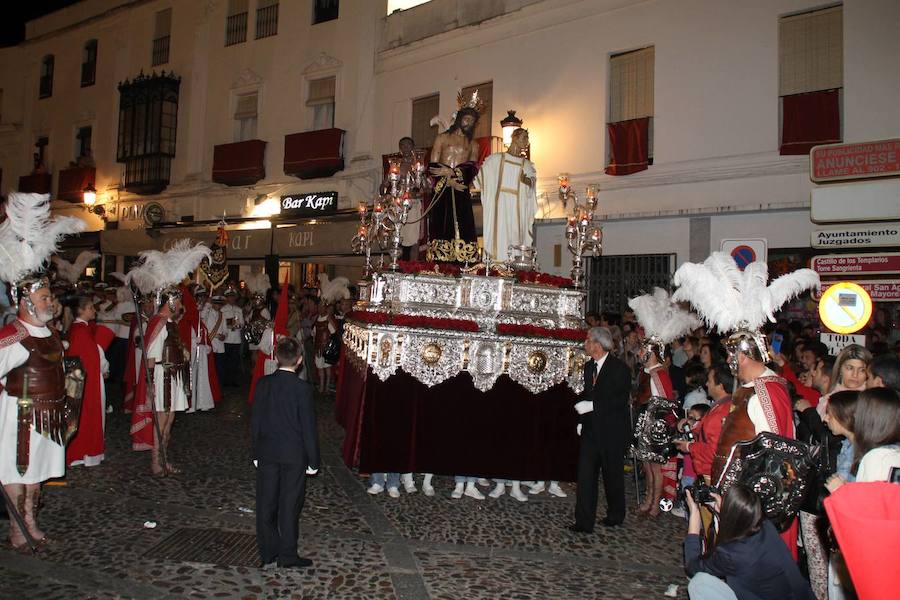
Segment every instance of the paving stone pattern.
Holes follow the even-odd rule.
[[[224,403],[208,413],[180,414],[174,426],[171,459],[184,473],[160,479],[149,476],[149,454],[130,451],[129,416],[116,413],[108,416],[106,460],[98,467],[69,469],[64,486],[46,488],[41,523],[55,541],[34,556],[19,555],[4,545],[0,550],[0,598],[236,598],[409,599],[429,598],[616,599],[663,598],[669,584],[679,585],[677,598],[686,598],[686,581],[681,566],[681,543],[685,528],[683,521],[667,515],[651,521],[628,517],[623,527],[608,530],[598,525],[595,535],[580,537],[567,531],[574,509],[574,485],[562,484],[570,496],[562,500],[543,494],[521,504],[507,495],[497,500],[451,499],[452,478],[435,477],[436,497],[403,493],[400,499],[366,494],[366,479],[346,469],[339,455],[344,432],[333,420],[331,396],[317,399],[323,466],[319,476],[309,480],[301,527],[300,554],[315,559],[313,568],[263,571],[259,568],[175,561],[146,557],[146,552],[182,528],[217,529],[253,534],[255,530],[254,470],[249,451],[249,419],[244,390],[229,390]],[[0,539],[7,540],[8,522],[0,520]]]

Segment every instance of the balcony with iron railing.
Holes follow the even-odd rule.
[[[170,36],[165,36],[153,40],[152,57],[152,67],[169,63]]]
[[[250,185],[265,178],[265,153],[266,141],[255,139],[233,143],[214,146],[214,154],[212,176],[214,182],[232,186]]]
[[[248,15],[247,11],[242,13],[236,14],[227,17],[226,24],[226,31],[225,46],[229,46],[245,42],[247,35]]]
[[[284,173],[305,179],[329,177],[344,169],[343,146],[345,131],[337,128],[325,129],[286,135],[284,139]]]
[[[19,177],[18,187],[18,191],[22,193],[51,194],[52,185],[52,175],[49,173],[32,173],[32,174]]]
[[[84,191],[88,186],[94,186],[95,182],[96,169],[93,167],[83,167],[73,166],[60,171],[58,177],[58,188],[56,197],[61,200],[78,203],[83,201]]]
[[[259,39],[276,35],[278,27],[278,2],[271,5],[257,9],[256,18],[256,39]]]

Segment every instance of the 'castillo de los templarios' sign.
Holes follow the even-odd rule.
[[[335,213],[337,210],[337,205],[338,193],[334,191],[320,192],[282,196],[281,201],[281,216],[296,216],[300,217],[307,216],[312,217]]]

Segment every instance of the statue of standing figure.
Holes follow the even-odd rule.
[[[477,98],[477,89],[468,103],[460,96],[459,100],[460,106],[453,123],[446,131],[438,135],[433,146],[429,171],[433,179],[433,196],[429,210],[429,242],[427,250],[428,261],[475,262],[479,255],[472,203],[469,187],[478,172],[479,145],[472,137],[484,103]]]
[[[508,151],[491,154],[483,163],[474,184],[480,192],[483,209],[483,240],[484,250],[491,260],[502,262],[508,260],[509,246],[532,246],[533,240],[532,229],[537,209],[536,186],[536,170],[534,164],[523,155],[529,144],[527,129],[518,128],[513,132]]]

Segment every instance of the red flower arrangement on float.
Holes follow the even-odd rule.
[[[570,341],[583,341],[586,336],[586,330],[566,328],[560,329],[552,329],[538,326],[528,325],[498,323],[496,327],[497,333],[503,335],[530,337],[538,337],[558,339]]]
[[[452,263],[439,263],[428,261],[398,261],[401,272],[408,274],[439,274],[449,276],[459,276],[462,272],[460,266]],[[555,276],[550,274],[533,271],[515,271],[515,277],[518,282],[524,284],[535,284],[561,288],[570,287],[574,284],[570,278]],[[491,269],[491,276],[503,276],[507,274],[497,269]],[[475,274],[481,276],[487,275],[483,267],[476,270]]]
[[[477,323],[469,320],[422,316],[418,315],[409,315],[370,311],[353,311],[348,315],[348,319],[379,325],[391,325],[399,327],[442,329],[475,332],[480,331]]]
[[[400,260],[398,264],[401,271],[407,274],[417,274],[421,273],[434,275],[437,274],[449,276],[458,276],[460,273],[460,267],[452,263],[440,263],[429,261],[404,261]]]
[[[574,284],[571,279],[533,271],[516,271],[516,278],[519,283],[528,284],[533,284],[546,285],[554,287],[570,287]]]

